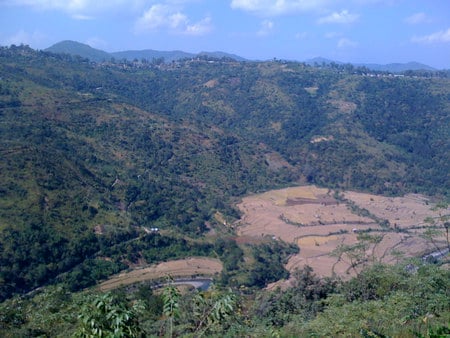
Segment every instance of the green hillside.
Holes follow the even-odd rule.
[[[289,184],[312,183],[334,188],[366,190],[380,194],[396,194],[415,192],[449,196],[450,151],[449,132],[450,125],[449,78],[386,77],[374,78],[328,69],[318,69],[295,63],[186,62],[180,66],[138,68],[121,64],[99,67],[66,56],[36,52],[23,46],[1,50],[1,85],[2,191],[1,224],[5,231],[29,229],[31,225],[58,232],[58,240],[70,246],[75,235],[89,232],[94,226],[113,224],[115,229],[127,229],[131,226],[156,226],[169,229],[177,228],[187,234],[198,235],[205,231],[205,224],[217,210],[233,218],[235,212],[230,203],[232,197]],[[55,275],[69,267],[46,266],[43,275]],[[23,288],[38,284],[33,277],[24,277]],[[54,252],[55,259],[63,253]]]
[[[240,196],[284,186],[311,183],[330,188],[359,190],[388,195],[419,192],[442,199],[450,198],[450,79],[442,74],[426,77],[370,76],[347,66],[316,68],[299,63],[273,62],[239,62],[223,59],[205,59],[163,65],[122,62],[94,65],[83,59],[13,46],[0,48],[0,301],[49,284],[62,285],[72,291],[81,290],[139,261],[149,263],[195,255],[221,258],[227,271],[221,276],[221,284],[228,285],[231,275],[247,287],[262,287],[287,275],[281,264],[296,248],[274,240],[258,245],[236,246],[231,229],[224,229],[217,214],[230,223],[238,217],[234,204]],[[210,227],[223,230],[224,238],[213,243],[205,237]],[[146,236],[143,230],[156,227],[161,233]]]
[[[153,89],[147,88],[133,101],[129,86],[143,85],[142,81],[154,81],[163,72],[156,70],[141,72],[96,68],[81,60],[72,60],[24,48],[2,50],[1,71],[2,76],[1,105],[2,199],[0,208],[2,256],[2,298],[16,291],[23,292],[55,279],[62,273],[70,271],[89,258],[111,253],[111,247],[136,237],[143,227],[157,227],[168,232],[168,237],[181,234],[199,237],[206,229],[206,223],[214,220],[213,215],[219,210],[226,218],[235,219],[237,215],[230,203],[230,197],[287,183],[291,174],[288,170],[272,170],[265,162],[265,153],[256,141],[247,139],[207,122],[190,123],[188,116],[183,120],[161,112],[162,102],[147,108],[145,102]],[[115,259],[104,273],[108,274],[124,267],[122,262],[125,252],[119,248]],[[105,229],[107,236],[95,236],[92,230],[96,228]],[[74,289],[85,284],[72,279]],[[93,281],[105,275],[101,272]],[[153,88],[162,92],[164,88]]]
[[[55,44],[46,49],[45,51],[56,53],[64,54],[83,57],[95,62],[101,62],[110,60],[113,56],[106,52],[89,46],[89,45],[69,40],[65,40]]]
[[[238,61],[245,61],[245,59],[236,55],[218,51],[216,52],[208,52],[192,53],[181,51],[161,51],[149,49],[141,50],[132,50],[112,52],[110,53],[91,47],[88,45],[74,41],[66,40],[57,43],[44,50],[44,51],[60,54],[65,54],[89,59],[91,61],[100,63],[104,62],[108,62],[112,59],[133,61],[137,60],[141,61],[146,60],[150,62],[157,60],[168,63],[183,59],[200,57],[201,58],[217,58],[215,59],[226,58]]]

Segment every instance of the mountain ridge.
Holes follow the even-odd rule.
[[[193,58],[203,56],[218,58],[230,58],[239,61],[246,61],[246,59],[236,55],[220,51],[216,51],[212,52],[204,51],[197,53],[184,52],[180,50],[166,51],[160,51],[151,49],[137,50],[129,50],[113,52],[108,52],[94,48],[89,45],[69,40],[64,40],[45,49],[45,51],[56,53],[62,53],[81,56],[96,62],[108,61],[112,59],[125,59],[129,61],[146,59],[150,61],[154,59],[164,59],[164,62],[170,62],[188,58]]]
[[[341,65],[350,64],[356,67],[364,67],[374,71],[400,72],[411,70],[419,70],[436,71],[437,69],[427,65],[414,61],[410,61],[406,63],[390,63],[386,64],[370,63],[353,63],[338,61],[333,60],[321,57],[316,57],[311,59],[306,60],[305,63],[311,65],[321,65],[323,64],[328,65],[333,64]]]
[[[202,51],[198,53],[192,53],[179,50],[167,51],[161,51],[152,49],[136,50],[129,50],[113,52],[107,52],[76,41],[64,40],[49,47],[43,50],[55,53],[62,53],[81,56],[96,62],[108,61],[112,59],[125,59],[129,61],[146,59],[150,61],[159,59],[165,62],[171,62],[187,58],[192,58],[205,56],[215,58],[229,58],[238,61],[252,61],[238,55],[220,51],[209,52],[207,51]],[[406,71],[415,71],[419,70],[430,71],[436,71],[436,69],[428,65],[413,61],[405,63],[390,63],[386,64],[370,63],[353,63],[337,61],[321,57],[317,57],[303,61],[294,60],[297,62],[303,62],[310,65],[335,64],[339,65],[350,64],[356,67],[364,67],[374,71],[378,71],[398,73]]]

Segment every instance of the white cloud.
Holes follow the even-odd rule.
[[[369,5],[381,3],[380,4],[392,5],[399,1],[400,0],[355,0],[351,1],[353,2],[360,5]]]
[[[78,20],[84,21],[93,20],[94,18],[95,17],[91,16],[80,14],[76,14],[72,15],[72,18]]]
[[[307,32],[299,32],[295,34],[295,38],[299,40],[304,40],[308,38],[310,34]]]
[[[182,25],[186,25],[188,18],[183,14],[175,10],[171,7],[166,5],[158,4],[152,6],[138,19],[137,24],[137,29],[142,31],[149,30],[153,30],[166,27],[172,28],[176,28]]]
[[[257,33],[258,36],[266,36],[270,34],[273,29],[274,25],[275,24],[271,21],[269,20],[266,20],[262,21],[260,30]]]
[[[355,14],[351,14],[348,10],[343,10],[340,12],[335,12],[327,16],[319,18],[318,23],[321,24],[329,23],[346,24],[354,22],[359,19],[359,15]]]
[[[166,0],[164,1],[168,4],[177,5],[187,4],[190,3],[196,3],[204,1],[202,0]],[[155,2],[154,0],[153,2]]]
[[[12,45],[12,44],[16,45],[25,44],[23,45],[37,46],[41,45],[44,40],[47,39],[45,35],[37,31],[30,33],[23,30],[19,30],[19,31],[8,37],[2,41],[1,45]]]
[[[273,16],[295,14],[303,12],[309,12],[313,11],[317,12],[326,13],[331,11],[338,5],[342,3],[346,4],[350,6],[354,4],[358,6],[369,6],[378,4],[389,6],[403,0],[231,0],[230,4],[231,8],[250,12],[257,15],[269,17]]]
[[[204,35],[212,30],[212,21],[210,17],[206,17],[199,21],[192,23],[186,14],[180,11],[178,7],[166,4],[157,4],[150,7],[137,21],[135,27],[136,32],[139,33],[149,31],[155,31],[161,29],[168,29],[173,33],[192,35]]]
[[[333,39],[339,37],[343,36],[342,35],[342,33],[338,32],[329,32],[325,33],[324,37],[328,39]]]
[[[274,16],[286,14],[291,14],[297,12],[301,12],[321,9],[323,6],[332,2],[331,0],[231,0],[231,8],[238,9],[266,16]]]
[[[159,20],[160,18],[163,22],[162,21],[162,26],[164,26],[166,22],[167,24],[170,28],[176,29],[180,27],[186,26],[188,22],[188,19],[186,15],[180,12],[177,12],[173,13],[169,13],[167,17],[162,17],[157,19]]]
[[[417,13],[416,13],[404,19],[404,23],[405,22],[409,24],[414,24],[429,23],[432,21],[425,13],[421,12]]]
[[[34,8],[41,11],[50,10],[59,10],[71,14],[82,15],[79,13],[89,13],[87,14],[98,13],[107,10],[121,10],[125,9],[130,10],[134,10],[143,6],[145,0],[110,0],[106,1],[100,0],[8,0],[10,1],[0,0],[0,5],[17,6],[25,6]]]
[[[205,34],[212,30],[212,19],[207,16],[198,21],[191,21],[183,11],[184,6],[191,3],[201,2],[203,0],[104,0],[0,0],[0,6],[24,6],[32,8],[39,11],[54,10],[66,13],[76,20],[92,20],[103,15],[107,12],[123,15],[136,15],[136,13],[144,13],[135,21],[135,31],[139,32],[164,28],[176,33],[190,35],[200,35]]]
[[[212,21],[210,17],[207,17],[194,24],[188,25],[186,27],[184,31],[184,34],[189,35],[204,35],[208,33],[212,30]]]
[[[357,42],[351,40],[347,38],[342,38],[338,40],[337,46],[338,48],[342,48],[355,47],[357,46]]]
[[[24,6],[31,7],[39,11],[52,10],[62,11],[66,13],[76,20],[92,20],[105,14],[104,12],[112,12],[118,14],[134,15],[137,13],[143,13],[135,20],[135,32],[141,32],[162,29],[167,29],[174,33],[190,35],[202,35],[209,32],[213,29],[211,17],[207,16],[197,21],[190,20],[183,10],[186,5],[192,3],[200,2],[203,0],[105,0],[0,0],[0,6]]]
[[[11,0],[13,1],[8,1],[8,5],[25,6],[34,7],[43,10],[52,9],[56,9],[63,10],[69,12],[73,12],[75,11],[87,9],[91,3],[95,1],[81,0]]]
[[[450,41],[450,28],[446,29],[448,30],[444,30],[433,33],[428,35],[420,36],[414,36],[411,40],[412,42],[417,43],[423,43],[427,44],[436,43],[449,43]]]
[[[106,49],[108,46],[107,42],[100,38],[96,37],[91,37],[85,41],[86,44],[94,48],[101,49]]]

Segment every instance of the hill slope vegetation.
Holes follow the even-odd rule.
[[[65,282],[74,290],[90,285],[140,260],[149,263],[192,255],[217,256],[217,248],[202,239],[207,227],[222,226],[237,218],[238,212],[233,206],[234,198],[251,193],[294,184],[310,183],[337,189],[354,189],[389,195],[417,192],[444,197],[449,195],[450,149],[450,80],[443,76],[419,77],[370,76],[346,67],[316,68],[299,63],[269,62],[241,62],[210,58],[159,65],[151,63],[113,62],[94,64],[85,59],[33,50],[23,46],[0,49],[0,150],[1,156],[0,187],[0,300],[52,282]],[[268,266],[270,250],[286,256],[296,248],[272,243],[260,248],[246,249]],[[281,269],[267,280],[261,275],[244,277],[243,284],[263,286],[287,273]],[[219,249],[229,262],[229,271],[239,269],[239,248]],[[142,236],[142,228],[158,228],[161,233]]]

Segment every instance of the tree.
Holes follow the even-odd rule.
[[[338,261],[343,261],[350,265],[349,266],[348,271],[352,268],[357,276],[361,267],[365,267],[370,258],[371,263],[376,263],[376,257],[374,251],[377,245],[382,241],[383,237],[382,235],[373,235],[366,233],[358,233],[357,238],[358,242],[348,245],[344,244],[340,244],[336,249],[332,251],[330,255],[338,258]],[[372,252],[369,256],[368,251],[372,246]]]
[[[450,250],[450,240],[449,236],[450,220],[450,214],[446,213],[448,210],[448,204],[442,202],[437,204],[430,210],[434,211],[438,211],[438,216],[434,217],[428,216],[424,221],[428,226],[427,230],[423,233],[423,237],[430,241],[440,253],[441,255],[445,255],[445,251],[439,246],[438,241],[444,237],[446,242],[446,252],[448,253]]]
[[[79,337],[105,337],[109,338],[130,337],[135,337],[139,336],[140,330],[139,324],[137,318],[138,314],[143,310],[143,306],[139,301],[131,306],[113,296],[110,292],[105,294],[95,295],[90,302],[83,307],[79,316],[80,322],[80,326],[76,334]]]
[[[168,276],[169,284],[164,288],[163,295],[163,314],[168,318],[169,322],[169,336],[172,337],[173,335],[173,322],[175,317],[176,319],[179,315],[179,302],[180,294],[176,287],[173,284],[173,278]]]
[[[198,293],[194,298],[194,307],[193,311],[195,318],[195,333],[200,336],[209,333],[220,333],[226,326],[231,324],[231,319],[233,316],[236,305],[236,297],[230,290],[224,293],[214,290],[212,292],[204,293]]]

